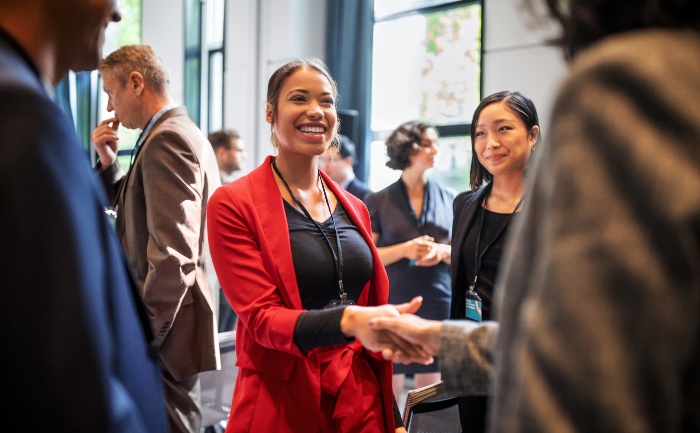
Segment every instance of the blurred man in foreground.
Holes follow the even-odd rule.
[[[109,22],[121,20],[114,0],[0,0],[0,153],[0,201],[4,204],[0,217],[0,272],[3,276],[3,300],[0,304],[0,337],[3,347],[0,362],[8,395],[3,406],[5,431],[121,432],[166,432],[162,387],[155,353],[149,346],[153,338],[149,320],[117,240],[105,214],[106,199],[102,188],[95,183],[85,154],[66,115],[50,98],[52,87],[70,70],[91,70],[98,66],[104,31]]]

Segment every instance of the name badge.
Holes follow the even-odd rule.
[[[466,303],[466,318],[474,321],[481,322],[482,320],[482,301],[478,294],[474,290],[470,290],[465,293]]]

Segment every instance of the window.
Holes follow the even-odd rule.
[[[422,120],[435,125],[440,134],[440,160],[428,175],[432,179],[461,192],[468,189],[471,154],[469,131],[472,114],[480,100],[481,44],[481,3],[472,1],[386,0],[375,0],[375,22],[374,26],[371,112],[370,125],[372,136],[369,178],[371,188],[378,191],[398,179],[401,173],[385,166],[386,158],[384,139],[400,124],[413,120]]]
[[[209,0],[203,3],[198,0],[185,0],[185,69],[184,73],[185,87],[185,104],[192,119],[206,133],[221,129],[223,125],[224,107],[224,80],[225,58],[224,42],[225,38],[225,0]]]

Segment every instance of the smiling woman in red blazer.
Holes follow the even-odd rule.
[[[336,85],[322,62],[313,59],[292,61],[272,74],[268,85],[266,118],[271,127],[271,140],[279,155],[267,157],[262,165],[243,178],[219,188],[209,201],[207,215],[211,253],[217,274],[227,298],[239,317],[236,348],[239,370],[226,432],[387,432],[402,431],[391,387],[392,366],[379,355],[363,348],[360,341],[369,347],[384,336],[370,331],[367,324],[371,317],[418,310],[420,299],[397,308],[386,305],[389,287],[387,276],[372,242],[369,215],[361,201],[346,193],[318,169],[318,157],[337,140]]]

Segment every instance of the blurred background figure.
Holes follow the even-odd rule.
[[[539,138],[539,119],[533,102],[521,92],[504,91],[485,97],[473,114],[471,131],[472,149],[472,163],[470,177],[471,190],[458,195],[454,203],[453,247],[452,252],[452,298],[450,319],[469,319],[479,322],[493,320],[492,305],[494,287],[509,229],[519,216],[525,196],[526,188],[524,174]],[[460,396],[459,407],[463,433],[484,433],[487,408],[487,399],[485,395]]]
[[[437,130],[429,125],[418,120],[403,124],[393,131],[386,141],[388,159],[386,166],[402,172],[400,179],[383,190],[368,195],[365,200],[371,217],[372,236],[383,264],[386,268],[390,282],[390,303],[397,304],[407,302],[416,296],[423,296],[423,305],[417,315],[425,318],[441,320],[449,317],[451,290],[450,264],[451,256],[452,205],[456,194],[453,190],[428,180],[427,171],[434,166],[439,152]],[[393,390],[398,401],[403,390],[406,373],[413,375],[415,388],[419,388],[440,381],[439,360],[430,365],[409,365],[395,364],[394,371]]]
[[[364,201],[365,197],[372,192],[368,186],[355,176],[353,167],[356,163],[355,143],[348,137],[340,134],[340,148],[338,149],[334,146],[329,146],[327,150],[319,157],[319,166],[329,177],[347,191]]]
[[[245,163],[247,156],[244,142],[237,131],[233,129],[223,129],[209,134],[208,139],[214,150],[218,164],[221,176],[222,185],[230,182],[239,178],[245,174]],[[219,332],[231,331],[235,329],[237,319],[237,315],[230,305],[221,287],[214,271],[210,277],[210,283],[216,287],[218,292],[218,328]]]
[[[107,202],[103,189],[95,180],[68,115],[50,98],[54,87],[70,70],[94,70],[99,64],[106,26],[121,19],[116,0],[1,0],[0,5],[0,148],[0,201],[3,207],[0,213],[0,269],[4,299],[0,303],[0,363],[8,393],[3,404],[3,432],[79,432],[154,433],[167,431],[163,394],[151,323],[105,210]]]
[[[220,171],[222,184],[228,183],[239,178],[245,174],[245,163],[247,155],[244,141],[235,129],[222,129],[208,135],[208,139],[214,150]]]

